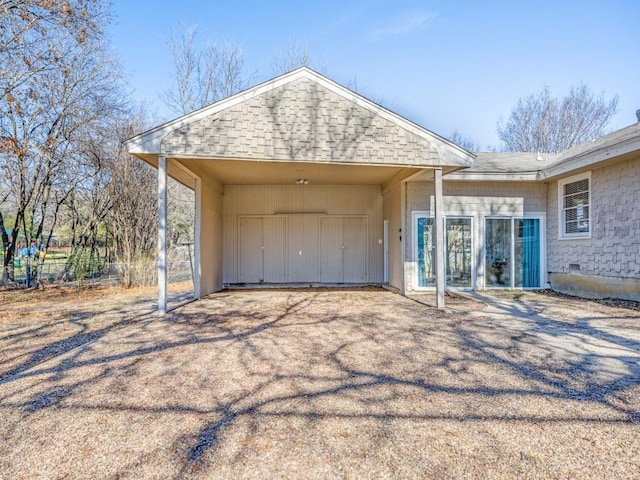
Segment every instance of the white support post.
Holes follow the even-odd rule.
[[[167,161],[165,156],[159,156],[158,159],[158,314],[165,314],[167,311],[167,215]]]
[[[195,178],[195,210],[194,245],[194,297],[197,299],[201,298],[200,291],[201,266],[200,262],[201,256],[201,216],[202,208],[201,204],[202,192],[202,180],[199,178]]]
[[[436,249],[435,254],[436,276],[436,308],[440,309],[444,309],[445,305],[445,247],[443,213],[443,196],[442,173],[442,168],[436,168],[434,171],[434,221],[433,228],[434,226]]]

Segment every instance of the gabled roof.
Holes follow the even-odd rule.
[[[447,165],[457,167],[468,167],[473,161],[474,155],[449,141],[371,101],[306,67],[302,67],[293,71],[166,123],[134,137],[124,143],[129,152],[142,158],[160,154],[199,158],[250,158],[235,152],[234,148],[241,144],[239,136],[245,144],[250,137],[266,138],[271,144],[264,145],[254,138],[251,147],[264,147],[266,152],[273,152],[273,160],[288,161],[292,158],[278,158],[278,153],[288,150],[283,148],[283,131],[301,126],[307,128],[303,118],[318,114],[313,95],[319,91],[331,95],[331,101],[320,106],[331,112],[331,107],[339,114],[345,112],[334,105],[347,102],[357,111],[357,115],[378,123],[373,126],[370,134],[357,138],[351,149],[341,151],[340,160],[349,163],[358,163],[360,159],[370,157],[373,163],[385,163],[378,158],[390,158],[389,153],[392,149],[400,154],[391,163],[407,166]],[[335,144],[344,147],[344,136],[351,135],[357,137],[368,125],[368,120],[358,123],[362,119],[341,118],[337,119],[325,114],[318,122],[325,128],[315,135],[312,127],[308,132],[309,137],[322,137],[304,140],[295,152],[303,152],[292,160],[313,161],[313,154],[319,149],[335,149]],[[314,89],[305,100],[304,109],[299,108],[298,115],[279,112],[279,119],[268,116],[275,111],[271,104],[275,93],[282,95],[294,89],[309,90]],[[267,124],[263,131],[256,131],[253,125],[246,126],[258,114]],[[384,125],[393,125],[394,136],[385,134],[390,130]],[[231,140],[219,137],[228,134],[230,130],[234,130]],[[305,146],[304,142],[322,142],[322,145]],[[211,137],[210,147],[202,147],[207,141],[206,137]],[[344,131],[336,131],[336,122]],[[329,158],[321,161],[333,162],[335,158]],[[226,143],[229,147],[225,149],[218,148]],[[286,128],[277,130],[283,122]],[[286,145],[290,152],[296,149]],[[407,147],[414,150],[407,153]]]
[[[474,164],[465,170],[449,174],[447,179],[476,180],[525,180],[530,181],[547,180],[590,168],[602,164],[627,158],[633,154],[640,157],[640,122],[613,132],[594,140],[568,149],[558,154],[545,154],[510,152],[477,152]]]
[[[471,167],[458,172],[447,175],[446,179],[481,180],[499,180],[504,181],[522,180],[533,181],[537,180],[540,171],[557,161],[557,155],[520,152],[476,152],[476,159]]]

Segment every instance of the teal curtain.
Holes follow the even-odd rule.
[[[540,287],[540,223],[539,219],[522,219],[522,254],[522,286],[526,288],[535,288]]]

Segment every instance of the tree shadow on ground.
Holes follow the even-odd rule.
[[[464,421],[605,424],[633,424],[640,422],[639,401],[620,400],[622,396],[640,385],[640,341],[593,326],[586,316],[571,324],[515,306],[503,316],[467,317],[461,313],[446,315],[389,293],[364,292],[366,299],[354,307],[349,297],[357,292],[228,292],[197,302],[164,317],[142,322],[94,345],[87,345],[55,364],[50,363],[16,373],[2,383],[20,383],[31,377],[44,379],[38,387],[16,390],[0,400],[0,408],[24,408],[27,414],[45,409],[97,410],[181,416],[199,416],[200,430],[183,433],[171,441],[171,450],[180,455],[178,477],[188,477],[215,456],[230,431],[236,432],[238,445],[249,445],[261,423],[269,419],[304,420],[313,424],[329,418],[347,421],[366,419],[378,422],[383,433],[399,420],[426,421],[443,420]],[[117,378],[129,378],[131,382],[147,381],[139,367],[160,368],[170,383],[179,381],[191,388],[189,395],[161,398],[150,405],[137,405],[134,400],[115,405],[86,395],[75,401],[75,393]],[[509,402],[522,398],[553,402],[547,413]],[[568,401],[584,409],[576,413],[563,407]],[[86,368],[96,369],[85,379],[80,373]],[[210,386],[198,387],[206,379]]]

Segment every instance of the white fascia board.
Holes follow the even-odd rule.
[[[547,180],[567,174],[581,169],[590,168],[601,162],[611,160],[617,157],[637,151],[640,153],[640,138],[635,138],[620,143],[604,147],[597,150],[583,153],[575,157],[565,161],[555,166],[551,166],[541,171],[539,175],[539,180]]]
[[[455,161],[454,165],[469,166],[473,163],[475,155],[431,132],[350,90],[306,67],[302,67],[289,73],[263,83],[220,101],[161,125],[128,140],[124,143],[130,154],[160,154],[162,139],[169,133],[182,127],[280,87],[301,78],[306,78],[324,87],[342,97],[371,112],[432,143],[438,150],[442,158],[454,157]]]
[[[538,172],[506,173],[478,172],[456,172],[445,175],[445,180],[474,181],[535,181],[539,180],[538,176]]]

